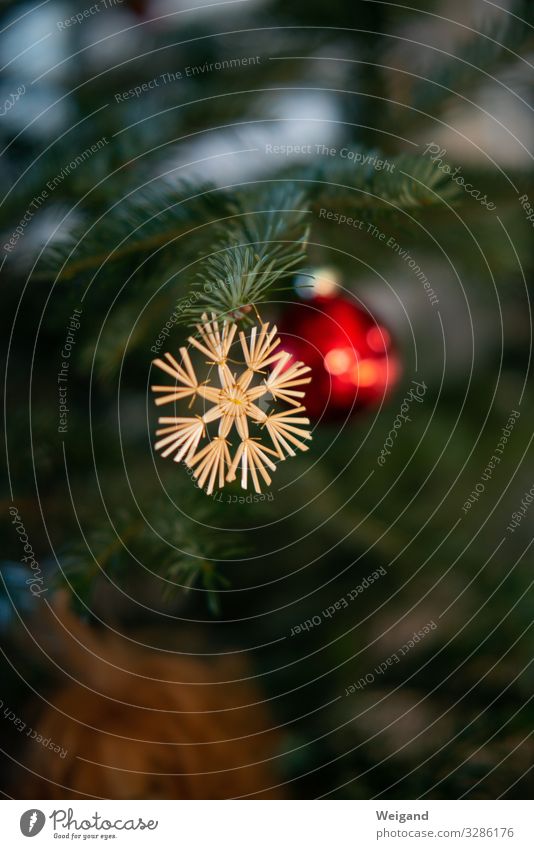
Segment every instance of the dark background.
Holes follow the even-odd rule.
[[[411,9],[386,2],[244,2],[188,11],[188,2],[121,2],[63,30],[57,24],[89,6],[51,2],[41,4],[11,3],[0,7],[0,103],[24,85],[24,93],[0,116],[1,231],[4,245],[46,183],[103,136],[110,141],[62,179],[33,217],[13,252],[2,251],[2,339],[6,357],[8,475],[2,497],[3,544],[0,587],[2,791],[6,796],[195,798],[279,794],[292,798],[459,798],[528,797],[532,790],[532,517],[528,511],[513,533],[506,529],[533,484],[531,357],[532,230],[518,196],[534,197],[532,162],[532,3],[412,2]],[[460,190],[454,203],[388,215],[377,221],[426,271],[440,297],[436,312],[406,264],[375,239],[313,216],[309,253],[310,269],[332,268],[349,294],[383,321],[395,338],[403,376],[385,400],[340,421],[325,415],[314,431],[313,449],[278,469],[271,502],[243,505],[207,498],[192,486],[185,472],[150,453],[155,415],[147,390],[153,341],[192,281],[196,259],[212,249],[212,221],[222,212],[216,191],[210,208],[198,207],[196,230],[157,250],[169,216],[180,226],[177,192],[258,180],[291,179],[291,166],[323,168],[323,161],[266,155],[264,145],[317,144],[371,151],[384,158],[419,154],[432,142],[446,148],[448,161],[497,205],[494,215]],[[58,434],[57,372],[70,317],[84,302],[70,367],[68,434]],[[426,381],[426,397],[403,429],[383,470],[375,462],[413,378]],[[8,508],[16,504],[48,587],[44,598],[32,597]],[[381,567],[387,573],[323,624],[290,638],[291,628],[315,616]],[[461,508],[484,472],[513,410],[521,414],[483,495],[467,514]],[[438,625],[404,657],[350,696],[344,691],[393,655],[429,621]],[[110,261],[107,253],[138,229],[152,237],[151,248]],[[250,55],[262,57],[256,65],[186,74],[187,68]],[[122,101],[114,96],[178,70],[183,77]],[[21,723],[69,750],[65,759],[19,730]],[[281,321],[287,315],[288,292],[274,295],[264,314]],[[62,266],[70,232],[84,227],[83,249]],[[167,347],[178,348],[186,331],[176,326]],[[398,171],[391,183],[392,198],[402,193]]]

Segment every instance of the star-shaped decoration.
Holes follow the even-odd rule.
[[[238,328],[236,324],[226,320],[220,323],[215,315],[203,314],[201,324],[197,325],[198,337],[189,337],[188,342],[204,356],[206,363],[216,370],[218,385],[198,380],[187,347],[180,348],[181,363],[168,352],[153,364],[175,380],[173,385],[153,385],[156,406],[188,399],[190,407],[197,400],[203,401],[205,410],[202,415],[160,417],[155,447],[165,458],[172,455],[175,462],[185,462],[202,488],[211,495],[216,484],[219,488],[236,479],[237,469],[241,469],[241,486],[246,490],[250,479],[256,492],[260,494],[262,484],[271,484],[270,472],[276,471],[275,459],[281,461],[296,454],[296,449],[306,451],[312,434],[302,426],[310,424],[302,404],[305,393],[300,387],[311,382],[310,368],[301,362],[291,362],[291,354],[279,349],[280,340],[277,336],[277,328],[266,323],[253,327],[248,337],[243,332],[239,332],[239,343],[234,342]],[[265,412],[257,402],[266,397],[288,406],[280,411]],[[240,361],[229,358],[233,344],[240,349]],[[218,422],[217,436],[209,437],[208,424]],[[261,439],[267,433],[271,444],[266,446]],[[232,458],[233,441],[236,435],[237,441]]]

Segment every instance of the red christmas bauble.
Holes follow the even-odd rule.
[[[358,304],[344,297],[335,295],[328,297],[318,297],[294,304],[285,312],[278,326],[283,348],[312,368],[312,381],[307,388],[304,405],[312,418],[339,419],[370,406],[378,405],[397,382],[401,372],[399,355],[388,330]]]

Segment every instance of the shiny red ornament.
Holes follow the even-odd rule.
[[[345,297],[334,295],[329,297],[319,297],[293,304],[278,323],[283,348],[312,368],[312,382],[307,388],[305,402],[308,413],[314,418],[339,419],[371,406],[378,406],[384,397],[396,384],[401,372],[399,355],[388,330],[359,305]]]

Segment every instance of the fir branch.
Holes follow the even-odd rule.
[[[362,155],[362,163],[349,164],[327,161],[311,168],[295,169],[255,198],[247,191],[235,195],[213,186],[204,186],[196,190],[183,182],[178,189],[166,185],[144,187],[113,206],[92,225],[81,224],[67,237],[51,245],[43,258],[45,276],[68,280],[83,272],[100,268],[102,273],[115,273],[117,263],[134,257],[137,264],[162,248],[176,251],[175,240],[197,226],[196,236],[214,220],[231,219],[231,223],[219,225],[216,246],[205,259],[189,293],[190,305],[184,312],[184,319],[192,323],[207,309],[219,314],[238,313],[243,306],[265,300],[268,292],[297,270],[304,258],[308,231],[305,220],[311,203],[343,203],[374,215],[389,208],[417,209],[438,203],[440,199],[453,199],[457,190],[434,164],[422,157],[403,156],[390,160],[388,169],[373,167],[378,155],[371,151]],[[180,244],[181,252],[193,250],[189,239],[186,245]]]
[[[407,210],[416,211],[439,205],[444,201],[453,202],[459,195],[458,188],[450,178],[442,172],[430,158],[405,154],[387,160],[381,155],[367,152],[370,159],[350,165],[340,165],[337,160],[327,160],[311,172],[307,168],[295,175],[295,179],[310,181],[314,208],[328,206],[339,207],[341,203],[346,208],[365,211],[374,216],[388,212]],[[388,166],[378,168],[373,164],[381,160]]]
[[[72,279],[77,275],[136,255],[138,263],[143,254],[149,255],[152,251],[173,243],[177,238],[196,226],[201,227],[209,225],[210,221],[233,214],[235,210],[234,200],[228,193],[211,185],[192,187],[185,182],[176,187],[165,184],[146,186],[124,198],[115,204],[92,225],[85,221],[79,225],[66,237],[52,244],[43,257],[44,276],[65,280]]]
[[[56,577],[56,583],[64,586],[65,579],[80,604],[90,606],[95,586],[104,577],[123,583],[138,575],[141,567],[161,582],[161,596],[163,600],[173,599],[180,591],[187,593],[194,589],[205,592],[209,609],[216,613],[219,608],[217,589],[228,586],[228,582],[217,567],[217,560],[243,554],[243,548],[224,538],[222,534],[199,534],[198,525],[183,515],[177,514],[173,504],[167,501],[158,504],[155,512],[158,516],[153,528],[142,517],[124,512],[110,524],[93,527],[83,543],[66,546],[65,553],[60,559],[61,568]],[[201,508],[197,516],[208,516],[207,507]]]
[[[263,192],[249,211],[242,205],[237,218],[225,232],[221,231],[219,245],[203,262],[188,297],[189,303],[181,316],[185,323],[195,323],[206,310],[220,316],[245,317],[250,306],[265,301],[275,288],[285,288],[284,281],[297,272],[304,259],[308,235],[306,217],[309,212],[303,191],[285,183]]]

